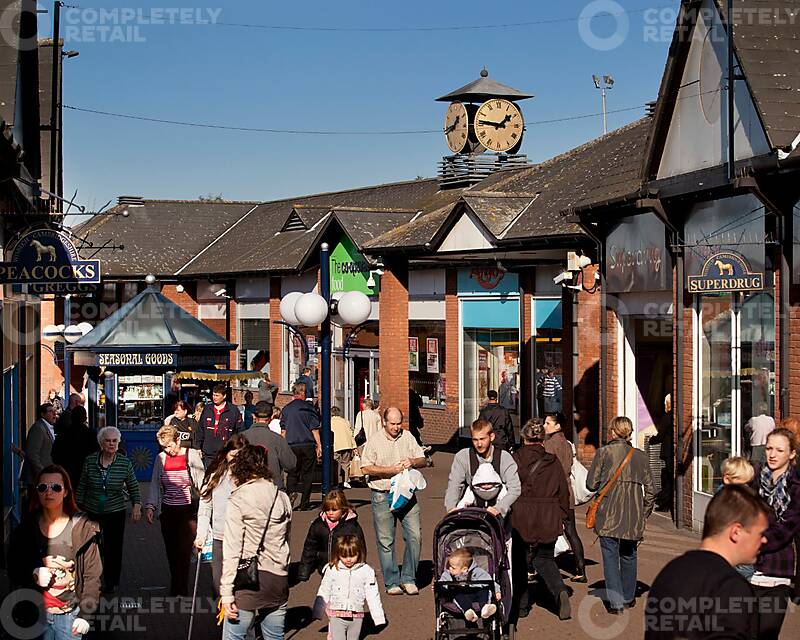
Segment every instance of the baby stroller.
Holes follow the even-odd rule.
[[[435,640],[446,640],[460,636],[481,636],[491,640],[514,640],[515,631],[513,623],[509,622],[512,598],[510,568],[502,521],[481,508],[467,507],[447,514],[436,527],[434,534],[433,560],[436,580],[434,584],[436,622]],[[494,594],[495,584],[485,582],[442,581],[438,579],[447,568],[447,559],[453,551],[463,546],[471,552],[475,564],[488,572],[494,582],[500,585],[501,601],[491,600],[497,604],[497,614],[486,620],[479,619],[476,623],[467,623],[462,612],[454,602],[456,595],[488,589]]]

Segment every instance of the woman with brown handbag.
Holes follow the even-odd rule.
[[[596,452],[586,483],[587,489],[600,492],[587,511],[587,526],[592,527],[600,539],[608,611],[613,614],[621,614],[625,607],[631,607],[635,604],[637,564],[637,545],[643,538],[646,520],[653,510],[655,497],[652,477],[647,460],[643,452],[633,448],[629,442],[633,431],[632,422],[626,417],[616,417],[611,422],[609,428],[610,443]]]

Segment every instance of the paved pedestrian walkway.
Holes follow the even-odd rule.
[[[126,529],[124,566],[119,598],[103,604],[98,616],[98,628],[90,638],[106,640],[130,640],[142,638],[187,638],[191,600],[174,600],[166,597],[169,582],[166,558],[158,524],[148,525],[144,521],[135,525],[129,523]],[[599,544],[584,524],[584,509],[579,509],[578,528],[586,548],[588,584],[569,584],[573,590],[571,620],[560,622],[554,614],[541,606],[535,606],[527,618],[521,619],[518,629],[520,637],[557,638],[561,640],[576,638],[633,639],[643,636],[644,603],[641,599],[622,617],[608,616],[597,594],[603,583]],[[378,635],[384,640],[426,640],[434,636],[434,609],[432,589],[432,534],[434,526],[444,514],[443,501],[452,454],[439,453],[434,456],[435,467],[424,470],[429,487],[420,494],[423,529],[423,544],[418,596],[382,596],[389,625]],[[660,569],[672,558],[697,545],[700,537],[690,532],[676,531],[668,517],[655,513],[648,522],[646,538],[640,548],[638,573],[641,592],[645,592]],[[293,586],[290,596],[286,638],[297,640],[325,640],[326,622],[311,620],[311,608],[320,578],[314,575],[310,581]],[[221,628],[214,625],[210,565],[201,565],[192,638],[216,639],[221,637]],[[369,563],[379,571],[367,488],[356,488],[347,492],[354,503],[367,539]],[[292,558],[299,559],[306,532],[315,512],[294,513],[291,534]],[[800,638],[800,616],[795,610],[787,619],[781,638]],[[377,637],[374,629],[365,624],[365,636]]]

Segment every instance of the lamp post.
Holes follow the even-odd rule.
[[[604,136],[607,132],[606,111],[606,92],[612,88],[614,84],[614,76],[604,75],[601,77],[593,74],[592,78],[596,88],[601,90],[602,109],[603,131]]]
[[[354,291],[346,293],[337,300],[330,300],[329,247],[326,242],[320,245],[320,294],[292,292],[286,295],[280,302],[280,312],[284,322],[296,329],[296,325],[310,327],[320,326],[321,369],[320,376],[321,441],[322,451],[322,495],[326,494],[331,487],[332,465],[332,437],[330,425],[331,365],[331,317],[337,315],[343,324],[358,325],[368,318],[371,308],[370,300],[364,293]]]

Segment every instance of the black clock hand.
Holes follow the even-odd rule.
[[[456,116],[455,120],[454,120],[453,124],[445,129],[445,134],[446,134],[454,130],[457,126],[460,120],[460,116]]]
[[[501,127],[499,126],[504,126],[504,123],[500,123],[486,120],[479,120],[479,124],[488,125],[494,126],[497,130]]]

